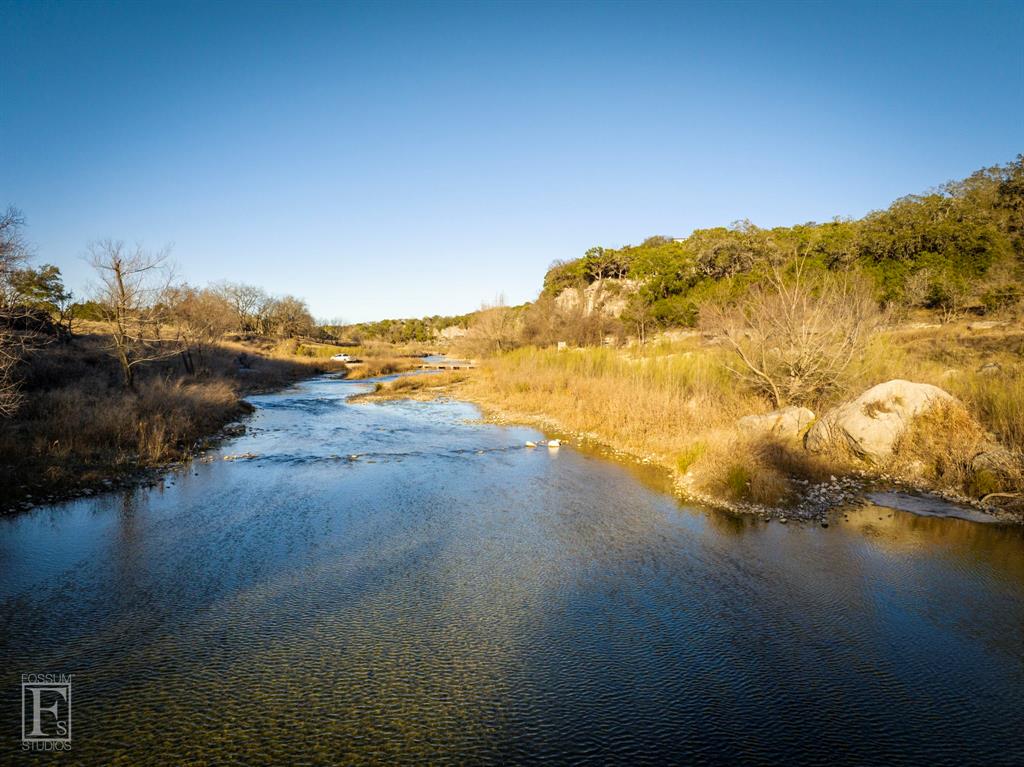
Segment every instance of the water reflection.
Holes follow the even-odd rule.
[[[253,453],[255,460],[199,464],[152,490],[80,501],[0,522],[0,661],[6,669],[74,672],[76,763],[496,763],[554,761],[653,763],[788,763],[796,752],[806,764],[1024,761],[1014,728],[991,728],[980,738],[976,722],[1013,721],[1024,689],[1024,545],[1019,529],[913,515],[874,506],[849,511],[827,530],[680,507],[662,491],[664,479],[646,468],[609,463],[588,452],[522,449],[534,431],[472,424],[473,408],[457,403],[349,405],[343,400],[361,385],[324,379],[257,400],[251,432],[224,447],[224,453]],[[18,732],[17,687],[0,690],[4,732]]]

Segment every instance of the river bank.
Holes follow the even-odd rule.
[[[25,510],[40,505],[140,484],[153,485],[170,469],[183,468],[187,462],[222,439],[238,433],[237,421],[253,411],[245,397],[275,391],[336,366],[327,361],[298,357],[263,340],[212,344],[202,350],[203,374],[186,374],[176,355],[153,361],[141,371],[132,390],[119,383],[116,362],[108,355],[104,336],[84,334],[65,344],[43,346],[27,358],[24,379],[24,403],[14,417],[0,421],[0,515]]]
[[[703,505],[775,520],[811,520],[827,525],[831,509],[862,501],[870,492],[897,490],[982,509],[995,521],[1024,522],[1024,509],[1014,505],[1014,491],[1012,474],[1000,478],[969,468],[974,455],[970,440],[993,439],[959,417],[924,418],[903,437],[892,459],[879,465],[833,451],[815,455],[804,449],[802,433],[789,436],[751,432],[737,426],[742,417],[767,411],[765,403],[734,385],[716,349],[671,349],[642,353],[633,350],[583,349],[563,352],[527,349],[487,360],[479,371],[404,378],[380,385],[376,392],[361,396],[370,399],[455,397],[475,403],[492,423],[529,424],[554,436],[596,446],[618,457],[659,467],[670,475],[677,495]],[[1003,381],[964,376],[963,387],[1001,387]]]
[[[829,524],[778,524],[683,504],[666,492],[658,473],[579,450],[525,449],[544,435],[531,428],[481,424],[477,407],[460,401],[353,403],[348,398],[373,386],[322,375],[271,394],[254,395],[246,431],[154,485],[94,495],[0,519],[0,664],[15,674],[40,668],[74,675],[74,764],[297,763],[339,764],[698,763],[730,758],[777,765],[799,752],[802,764],[827,766],[837,753],[864,764],[1018,762],[1022,747],[1011,727],[978,741],[976,721],[1010,721],[1019,706],[1023,567],[1021,529],[912,514],[874,503],[837,517]],[[16,688],[0,697],[0,718],[18,728],[21,702]],[[920,700],[928,700],[931,716],[920,716]]]

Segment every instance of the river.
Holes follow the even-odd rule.
[[[459,402],[347,403],[369,384],[324,378],[251,400],[256,407],[246,434],[217,447],[215,460],[172,473],[160,486],[72,501],[0,520],[0,763],[26,763],[21,748],[21,674],[43,672],[73,674],[73,740],[65,764],[578,763],[665,764],[1024,764],[1024,534],[1017,528],[870,506],[837,515],[830,526],[769,523],[685,506],[666,493],[659,475],[576,450],[526,449],[537,431],[475,423],[476,410]],[[249,453],[256,457],[225,462],[221,456]]]

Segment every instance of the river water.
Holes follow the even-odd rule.
[[[596,763],[649,764],[1024,764],[1024,537],[1019,529],[871,506],[838,516],[829,527],[770,523],[682,506],[666,493],[658,476],[572,449],[526,449],[535,431],[473,423],[476,411],[462,402],[349,404],[344,399],[368,384],[320,378],[277,394],[256,397],[248,434],[218,447],[217,460],[171,475],[160,487],[79,500],[0,520],[0,764],[28,763],[21,749],[21,673],[73,673],[73,748],[58,759],[66,764]],[[245,453],[253,459],[224,461],[219,456]]]

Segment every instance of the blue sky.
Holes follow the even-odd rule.
[[[89,241],[110,236],[158,248],[170,242],[181,274],[196,285],[229,277],[305,297],[317,317],[360,320],[469,311],[502,292],[511,304],[534,298],[551,260],[579,256],[591,245],[619,246],[655,234],[680,235],[746,217],[764,227],[856,215],[1024,152],[1024,3],[801,4],[179,3],[16,3],[0,0],[0,204],[22,208],[39,261],[60,265],[73,289],[84,293],[90,274],[81,257]]]

